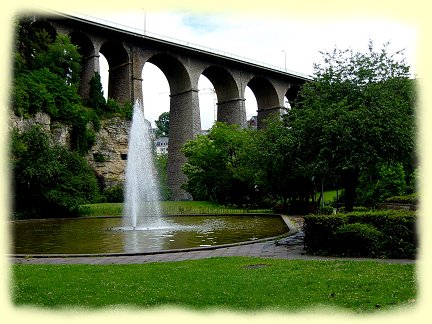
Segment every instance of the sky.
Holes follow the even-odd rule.
[[[102,22],[116,23],[120,27],[135,28],[138,33],[146,32],[150,36],[157,34],[213,49],[257,61],[296,73],[313,75],[313,64],[319,62],[322,56],[319,51],[331,51],[336,47],[340,49],[352,49],[356,51],[366,51],[370,39],[378,51],[385,42],[390,42],[389,51],[395,52],[404,48],[407,61],[411,66],[413,75],[416,75],[416,65],[417,31],[414,26],[394,20],[380,18],[350,17],[334,19],[312,19],[289,17],[285,18],[265,17],[257,14],[243,15],[236,13],[193,13],[179,10],[161,11],[141,10],[110,13],[96,12],[83,12],[69,11],[73,14],[87,14],[89,19],[98,18]],[[169,88],[167,80],[161,71],[151,63],[146,63],[143,70],[143,87],[144,107],[146,118],[155,126],[154,122],[162,112],[169,111]],[[216,117],[215,108],[216,100],[212,84],[203,75],[199,81],[199,90],[202,129],[210,129]],[[245,94],[247,119],[256,114],[256,99],[248,87]],[[102,79],[106,90],[107,64],[102,56],[100,63]]]

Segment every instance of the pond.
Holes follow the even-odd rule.
[[[204,247],[249,241],[280,235],[288,232],[288,228],[280,216],[268,215],[250,215],[234,216],[173,216],[163,217],[164,225],[161,229],[130,231],[118,230],[122,225],[122,219],[118,217],[46,219],[11,222],[12,244],[11,254],[89,254],[124,253],[146,253],[167,250]]]

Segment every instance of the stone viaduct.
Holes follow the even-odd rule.
[[[295,98],[301,84],[307,81],[308,77],[282,71],[185,45],[153,37],[140,33],[128,31],[85,19],[63,14],[35,17],[35,22],[52,34],[60,33],[69,35],[73,44],[78,45],[82,60],[82,68],[80,95],[84,98],[88,97],[89,83],[95,72],[99,72],[99,52],[105,56],[109,65],[108,97],[122,102],[142,100],[142,73],[145,62],[149,62],[157,66],[167,78],[170,89],[170,121],[168,167],[168,183],[173,195],[172,199],[177,200],[188,199],[187,195],[180,187],[186,180],[185,175],[180,170],[186,159],[180,151],[182,145],[201,131],[200,113],[198,94],[198,81],[201,75],[207,77],[213,85],[217,96],[217,120],[246,127],[246,117],[244,93],[247,86],[251,89],[257,99],[257,110],[258,127],[262,127],[266,118],[271,114],[280,114],[284,107],[284,97],[290,102]]]

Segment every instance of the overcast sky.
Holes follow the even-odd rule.
[[[137,11],[112,13],[92,12],[81,13],[134,28],[139,32],[145,31],[150,35],[154,33],[197,44],[261,62],[294,72],[311,75],[313,71],[313,63],[319,62],[321,55],[318,51],[331,51],[336,47],[340,49],[352,48],[354,50],[366,51],[369,39],[374,42],[376,49],[380,49],[383,43],[390,42],[390,52],[405,49],[406,60],[412,67],[412,74],[416,73],[415,59],[416,57],[417,31],[414,27],[395,20],[384,20],[380,18],[355,18],[349,17],[345,19],[312,19],[288,17],[284,20],[271,17],[266,18],[256,15],[240,15],[232,13],[197,14],[181,11],[150,11],[142,9]],[[146,117],[154,126],[154,121],[163,112],[169,110],[169,88],[166,79],[160,70],[147,62],[144,67],[143,76],[144,106]],[[214,97],[211,83],[202,75],[199,86],[202,128],[207,129],[211,126],[215,117],[214,108]],[[256,103],[253,94],[247,88],[246,99],[247,118],[256,114]],[[105,66],[101,61],[101,66]]]

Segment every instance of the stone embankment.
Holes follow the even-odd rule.
[[[130,121],[125,120],[115,117],[101,121],[101,127],[95,138],[95,143],[87,155],[86,158],[99,176],[101,176],[107,188],[124,182],[125,176],[125,171],[128,147],[128,140],[130,125]],[[45,132],[49,133],[54,144],[70,147],[71,131],[71,127],[51,120],[50,115],[39,112],[29,118],[17,117],[11,112],[9,128],[14,128],[21,132],[28,130],[34,125],[40,126]]]

